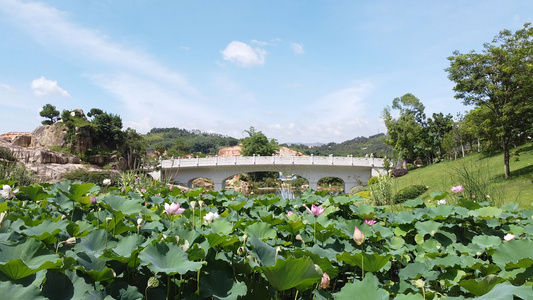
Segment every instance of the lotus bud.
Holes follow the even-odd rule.
[[[68,246],[72,246],[76,245],[76,239],[75,237],[72,237],[68,238],[65,242]]]
[[[244,236],[243,234],[243,244],[245,244],[248,237],[249,236],[245,234]]]
[[[353,240],[355,241],[357,245],[361,245],[365,240],[365,237],[363,233],[359,228],[355,227],[353,236]]]
[[[172,191],[174,187],[173,185],[170,185],[169,190]]]
[[[199,208],[202,209],[203,209],[204,203],[205,202],[201,200],[197,203],[199,204]]]
[[[98,202],[97,201],[94,195],[91,195],[90,198],[90,204],[92,205],[94,205]]]
[[[330,282],[330,278],[326,272],[324,272],[323,275],[320,285],[321,288],[325,289],[329,286]]]
[[[423,288],[425,286],[425,282],[421,279],[419,279],[415,281],[414,284],[417,288]]]
[[[297,210],[298,208],[299,210],[299,205],[294,205],[293,208]]]
[[[67,218],[67,216],[66,215],[62,215],[61,218],[61,220],[63,220]]]
[[[191,201],[190,204],[191,208],[194,210],[196,206],[196,201]]]
[[[0,214],[0,228],[4,227],[3,226],[3,221],[5,217],[7,214],[7,212],[3,212],[1,213]]]

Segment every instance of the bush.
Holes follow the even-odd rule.
[[[390,170],[392,171],[390,173],[393,178],[400,177],[406,175],[408,172],[408,170],[403,168],[399,168],[399,169]]]
[[[27,169],[23,164],[18,163],[18,160],[14,157],[9,149],[3,148],[0,147],[0,179],[7,181],[16,181],[19,186],[24,186],[33,184],[35,181],[32,172]]]
[[[73,181],[80,181],[86,183],[93,183],[97,185],[102,185],[104,179],[111,179],[112,185],[116,185],[116,183],[120,181],[118,175],[109,172],[103,171],[90,171],[83,169],[78,169],[70,172],[65,175],[65,179]]]
[[[349,192],[350,195],[353,195],[360,192],[367,191],[367,188],[363,186],[354,186],[356,187],[352,187]]]
[[[378,182],[369,186],[369,190],[373,201],[376,206],[391,205],[392,203],[392,190],[394,183],[393,178],[389,175],[378,175]]]
[[[413,170],[417,168],[416,166],[410,163],[408,163],[407,166],[407,170],[409,171]]]
[[[379,182],[379,178],[377,177],[372,177],[368,180],[367,185],[367,186],[378,183]]]
[[[414,199],[421,195],[425,192],[427,191],[428,187],[423,185],[413,185],[402,189],[394,196],[393,200],[395,204],[404,202],[407,200]]]

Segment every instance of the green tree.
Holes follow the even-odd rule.
[[[245,131],[249,136],[241,140],[242,146],[241,155],[246,156],[258,155],[265,156],[269,156],[276,153],[279,149],[279,145],[275,139],[269,139],[260,131],[256,131],[254,127],[250,127],[250,129]]]
[[[425,140],[427,156],[428,156],[428,161],[433,162],[437,159],[439,159],[443,157],[442,145],[445,135],[452,130],[453,122],[453,117],[451,114],[445,115],[442,113],[433,113],[432,118],[428,118],[425,124],[425,132],[424,136]]]
[[[491,43],[484,44],[484,50],[480,53],[472,52],[465,54],[456,51],[448,58],[451,66],[445,70],[449,73],[448,78],[456,84],[454,89],[456,93],[455,98],[461,99],[464,105],[474,105],[478,107],[487,107],[490,113],[489,117],[494,123],[495,133],[504,155],[504,173],[506,178],[510,178],[510,147],[522,140],[528,131],[532,129],[533,106],[531,99],[533,91],[533,66],[531,62],[533,55],[533,30],[527,22],[523,28],[513,33],[508,30],[501,31]]]
[[[424,156],[424,130],[422,125],[425,121],[424,107],[420,100],[413,95],[409,93],[401,97],[394,99],[392,108],[399,110],[400,114],[398,118],[393,117],[390,106],[385,108],[382,115],[388,132],[388,137],[385,142],[392,146],[399,154],[400,158],[407,162],[414,162],[416,159]]]
[[[111,150],[116,150],[121,148],[121,146],[124,142],[125,134],[122,130],[122,119],[117,115],[107,113],[99,109],[92,108],[87,115],[93,118],[91,122],[95,128],[95,138],[93,141],[95,145],[104,149]]]
[[[40,113],[40,116],[49,119],[47,120],[42,121],[43,126],[44,125],[51,125],[57,122],[58,119],[60,115],[60,113],[56,108],[56,107],[50,104],[45,104],[47,105],[44,105]]]

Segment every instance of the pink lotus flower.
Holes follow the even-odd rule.
[[[318,216],[322,214],[325,210],[323,207],[314,205],[314,203],[311,208],[310,210],[304,203],[304,206],[308,212],[316,216]]]
[[[173,202],[172,204],[165,203],[164,205],[165,209],[165,212],[170,215],[177,215],[182,214],[185,210],[184,208],[180,208],[180,204],[178,203]]]
[[[357,245],[361,245],[365,240],[365,237],[363,233],[359,228],[355,227],[354,231],[353,238]]]
[[[372,219],[366,219],[365,221],[364,219],[364,224],[366,224],[370,226],[374,225],[377,221],[376,221]]]
[[[323,276],[321,280],[320,287],[324,289],[325,289],[329,286],[330,282],[330,278],[326,272],[325,273],[324,271]]]
[[[463,186],[459,185],[457,186],[455,186],[451,188],[451,191],[455,194],[460,193],[458,192],[462,192],[464,191]]]
[[[287,217],[288,216],[295,214],[291,211],[288,211],[287,213]]]
[[[97,201],[94,195],[91,195],[90,198],[90,204],[93,205],[97,203]]]

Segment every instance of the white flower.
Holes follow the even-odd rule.
[[[109,185],[107,186],[111,185],[111,180],[109,179],[104,179],[103,182],[104,185]]]
[[[505,241],[509,241],[515,239],[515,235],[511,234],[509,234],[509,233],[505,235],[504,238]]]
[[[12,198],[14,198],[16,193],[20,190],[16,189],[12,191],[12,188],[8,185],[3,185],[3,187],[1,191],[0,189],[0,194],[3,198],[7,199]]]
[[[0,227],[1,229],[3,225],[3,221],[5,217],[7,214],[7,212],[3,212],[1,213],[0,214]]]
[[[442,200],[438,200],[437,203],[439,205],[445,205],[446,204],[446,200],[444,199],[440,199]]]
[[[216,213],[210,212],[204,216],[204,219],[207,224],[211,223],[212,222],[219,217],[219,214],[215,212]]]
[[[65,242],[66,244],[70,246],[74,246],[76,243],[76,239],[75,237],[72,237],[68,238]]]

